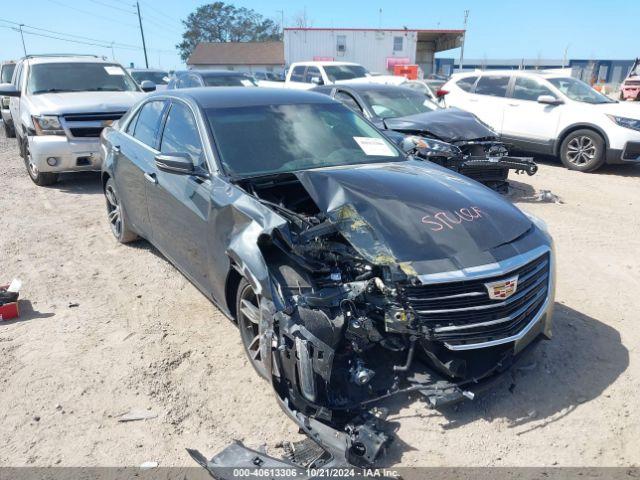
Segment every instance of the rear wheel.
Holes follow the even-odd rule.
[[[582,129],[571,133],[566,137],[562,143],[560,151],[561,162],[569,169],[585,172],[591,172],[601,167],[605,160],[605,144],[604,140],[599,134],[592,130]]]
[[[251,285],[243,278],[239,284],[237,292],[236,303],[236,316],[244,349],[252,366],[261,377],[267,378],[266,368],[262,360],[260,349],[260,337],[259,326],[261,318],[260,301],[260,297],[254,291]]]
[[[138,237],[136,233],[130,227],[122,204],[118,196],[113,180],[110,178],[105,185],[105,195],[108,218],[111,230],[115,238],[121,243],[127,243],[136,240]]]
[[[5,121],[3,121],[4,130],[6,138],[15,138],[16,136],[15,129],[13,125],[8,123]]]
[[[58,174],[50,172],[40,172],[37,167],[32,158],[27,140],[25,139],[23,143],[22,151],[26,169],[32,181],[39,186],[48,186],[54,184],[58,181]]]

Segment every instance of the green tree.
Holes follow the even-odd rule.
[[[185,62],[197,44],[203,42],[243,42],[276,40],[280,39],[280,30],[276,22],[265,18],[253,10],[242,7],[238,8],[233,5],[222,2],[213,2],[199,7],[186,18],[188,19],[182,21],[186,29],[184,33],[182,42],[177,45],[181,57]]]

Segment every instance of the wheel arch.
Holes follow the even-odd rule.
[[[225,299],[226,307],[230,315],[234,322],[237,322],[236,301],[237,289],[243,277],[232,263],[227,275],[225,285]]]
[[[567,137],[572,133],[578,130],[591,130],[600,135],[603,139],[605,143],[605,150],[609,150],[609,139],[605,131],[600,127],[594,124],[588,123],[578,123],[565,128],[560,134],[557,139],[554,146],[554,155],[559,157],[562,144]]]
[[[107,172],[102,172],[101,175],[101,181],[102,191],[104,192],[105,190],[107,181],[111,178],[111,175]]]

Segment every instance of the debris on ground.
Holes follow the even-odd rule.
[[[142,463],[139,468],[143,470],[157,468],[159,464],[155,461],[147,461],[143,463]]]
[[[134,409],[124,414],[117,420],[120,422],[127,422],[145,420],[156,418],[159,415],[148,410]]]
[[[15,279],[8,285],[0,286],[0,321],[14,319],[19,317],[19,308],[18,303],[19,293],[22,283],[19,279]]]

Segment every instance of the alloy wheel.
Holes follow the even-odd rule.
[[[583,166],[591,162],[595,159],[597,152],[597,148],[593,141],[589,136],[583,135],[572,139],[567,146],[567,153],[566,153],[568,161],[578,166]]]
[[[108,218],[112,232],[116,238],[120,238],[122,230],[122,223],[121,208],[115,191],[111,185],[108,185],[105,190],[105,195],[107,202],[107,206]]]
[[[245,285],[240,294],[237,317],[242,341],[252,366],[264,377],[264,367],[261,356],[260,347],[260,335],[259,326],[261,318],[260,303],[259,297],[250,285]]]

